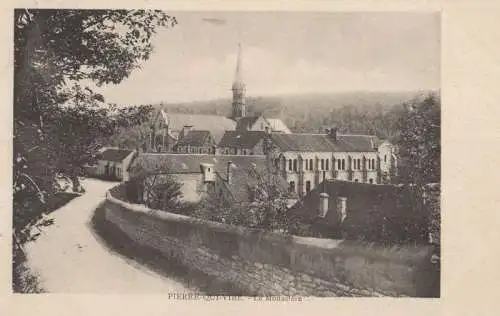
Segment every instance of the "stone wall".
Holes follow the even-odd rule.
[[[106,206],[106,221],[116,226],[138,244],[155,249],[168,258],[188,267],[231,283],[238,290],[249,295],[349,296],[428,296],[429,289],[424,285],[431,284],[428,279],[437,277],[429,267],[431,251],[428,247],[388,249],[372,245],[344,241],[306,238],[287,236],[216,223],[165,212],[150,210],[141,205],[132,205],[116,199],[108,195]]]

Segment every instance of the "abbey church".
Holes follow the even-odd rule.
[[[242,48],[239,44],[236,65],[236,70],[232,88],[232,113],[230,117],[214,115],[197,115],[170,113],[161,108],[153,121],[148,152],[227,156],[227,155],[271,157],[275,167],[287,181],[290,191],[302,197],[325,180],[339,180],[373,184],[388,183],[395,174],[397,167],[396,147],[387,141],[382,140],[373,135],[361,135],[339,134],[336,127],[329,128],[323,133],[293,133],[280,119],[262,116],[249,116],[246,107],[246,86],[243,79],[242,64]]]
[[[230,117],[226,117],[218,115],[190,114],[171,113],[164,109],[161,109],[157,112],[153,121],[151,134],[149,140],[148,152],[171,152],[201,154],[215,154],[217,146],[225,136],[226,132],[244,132],[248,131],[267,132],[292,133],[280,118],[266,117],[261,115],[255,116],[249,116],[246,107],[246,86],[243,79],[242,58],[242,47],[239,43],[236,64],[235,76],[232,86],[232,112]]]

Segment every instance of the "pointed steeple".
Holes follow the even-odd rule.
[[[235,76],[233,84],[233,90],[236,89],[245,89],[245,85],[243,81],[242,72],[242,54],[241,41],[238,45],[238,49],[237,60]]]
[[[239,43],[238,48],[236,71],[235,76],[232,87],[233,96],[233,100],[232,104],[233,110],[232,119],[238,119],[246,115],[245,96],[245,92],[246,88],[242,76],[242,54],[241,43]]]

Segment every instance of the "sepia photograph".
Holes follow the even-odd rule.
[[[354,11],[350,12],[262,11],[177,11],[141,9],[62,9],[18,8],[13,11],[13,43],[12,286],[13,293],[164,294],[166,299],[185,300],[203,299],[300,301],[307,297],[370,297],[441,298],[441,13],[437,11]]]

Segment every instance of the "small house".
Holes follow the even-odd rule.
[[[104,148],[97,156],[97,160],[96,164],[93,168],[91,174],[93,176],[110,180],[114,180],[127,181],[129,178],[128,169],[136,154],[136,151],[132,150],[125,149],[111,148]]]

